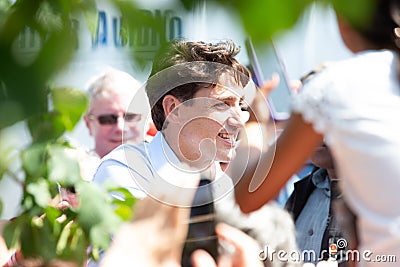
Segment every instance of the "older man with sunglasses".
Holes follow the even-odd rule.
[[[131,143],[136,144],[144,141],[144,133],[148,130],[148,125],[142,115],[146,109],[139,105],[134,106],[130,105],[132,100],[139,90],[141,84],[128,73],[112,68],[108,68],[101,73],[92,77],[89,81],[87,87],[89,99],[89,107],[84,117],[85,122],[90,134],[94,139],[94,149],[90,151],[77,150],[77,156],[80,163],[81,175],[84,180],[91,181],[100,161],[104,156],[123,143]],[[59,187],[61,201],[58,206],[61,210],[71,206],[78,205],[74,187],[63,188]]]
[[[129,143],[138,143],[142,141],[143,136],[143,132],[148,127],[143,127],[144,121],[142,114],[143,111],[139,109],[133,110],[128,110],[128,107],[141,85],[137,80],[125,72],[110,68],[98,76],[94,77],[89,84],[88,88],[89,98],[89,108],[87,113],[84,117],[85,122],[90,134],[94,139],[94,152],[101,158],[118,146],[122,144],[122,140]]]

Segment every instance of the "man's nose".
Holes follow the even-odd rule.
[[[115,126],[119,129],[123,130],[124,129],[124,125],[125,121],[123,116],[119,116],[117,119],[116,125]]]
[[[249,112],[241,110],[241,108],[232,108],[231,111],[231,115],[228,120],[228,123],[233,126],[238,127],[242,127],[248,120],[250,116]]]

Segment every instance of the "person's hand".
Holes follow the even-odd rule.
[[[134,222],[121,227],[114,239],[111,247],[107,252],[101,263],[101,267],[124,266],[130,265],[147,267],[158,266],[180,266],[182,248],[187,232],[187,225],[190,209],[170,206],[148,197],[139,202],[137,205]]]
[[[135,211],[134,221],[129,224],[123,225],[116,235],[110,248],[101,263],[100,267],[127,266],[136,266],[151,267],[155,266],[162,267],[166,266],[171,267],[180,267],[184,241],[187,235],[189,219],[190,207],[183,207],[171,206],[147,196],[136,204]],[[192,195],[188,192],[186,201],[191,204],[198,184],[200,179],[200,174],[198,179],[187,179],[187,177],[177,177],[176,182],[184,188],[193,188]]]
[[[199,250],[195,251],[192,255],[192,261],[195,267],[207,267],[211,266],[226,267],[246,267],[248,266],[255,267],[259,266],[260,267],[264,266],[262,261],[259,260],[258,256],[261,249],[258,243],[251,237],[238,229],[223,223],[219,223],[216,228],[216,232],[220,240],[221,240],[234,248],[234,253],[231,255],[221,255],[218,261],[218,266],[213,259],[210,254],[203,250]]]
[[[249,111],[250,115],[248,123],[264,123],[268,122],[270,118],[270,114],[266,100],[269,94],[279,83],[279,75],[273,75],[269,80],[265,81],[263,85],[258,89],[252,103],[250,103],[250,107]]]

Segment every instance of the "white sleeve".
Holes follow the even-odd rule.
[[[339,76],[334,68],[333,70],[328,68],[317,74],[305,83],[301,91],[292,98],[292,111],[295,113],[301,114],[304,120],[312,124],[314,129],[325,136],[326,141],[330,140],[332,130],[338,122],[338,118],[342,118],[347,109],[346,107],[348,95],[341,90],[347,86],[345,82],[341,81]]]

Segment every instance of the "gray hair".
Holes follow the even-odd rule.
[[[126,72],[122,71],[109,67],[98,75],[93,76],[89,81],[87,86],[87,90],[89,98],[89,112],[92,107],[93,100],[97,98],[107,98],[114,94],[127,94],[133,97],[138,90],[141,86],[141,83]]]

